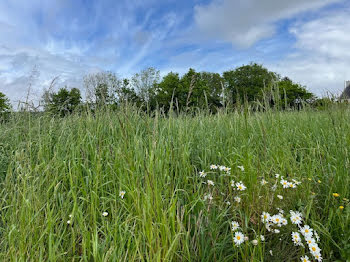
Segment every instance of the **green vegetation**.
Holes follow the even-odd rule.
[[[153,68],[144,69],[129,79],[122,79],[112,72],[101,72],[85,76],[84,83],[87,97],[86,102],[92,110],[107,106],[113,109],[127,102],[136,105],[146,111],[161,110],[165,112],[172,110],[179,112],[186,112],[196,109],[208,109],[214,113],[221,108],[237,108],[243,103],[264,104],[270,106],[276,106],[280,109],[301,108],[303,103],[313,104],[315,98],[313,94],[307,91],[306,88],[286,77],[282,78],[277,74],[256,63],[252,63],[222,73],[198,72],[191,68],[182,77],[178,73],[170,72],[161,79],[159,71]],[[68,94],[67,88],[63,88],[57,92],[45,91],[43,98],[45,110],[63,116],[72,111],[66,108],[73,101],[80,101],[80,93],[74,97]],[[273,99],[277,97],[282,98],[277,101]]]
[[[124,106],[115,111],[104,110],[70,115],[64,118],[54,119],[48,113],[41,116],[24,113],[13,114],[10,120],[0,126],[0,261],[300,261],[300,257],[306,255],[312,258],[305,242],[305,248],[293,245],[291,233],[298,230],[290,221],[289,210],[300,211],[304,222],[319,233],[320,239],[318,243],[325,261],[346,261],[350,256],[350,175],[349,151],[350,145],[350,108],[331,105],[321,112],[306,109],[296,112],[267,110],[253,113],[247,109],[230,112],[220,110],[214,115],[210,114],[210,109],[192,114],[174,114],[170,112],[166,117],[156,111],[149,115],[138,109]],[[261,220],[261,212],[278,213],[277,207],[283,209],[289,225],[281,227],[279,233],[268,232]],[[250,238],[239,246],[235,245],[231,228],[231,221],[237,221],[243,234]],[[284,188],[275,177],[276,172],[288,180],[301,181],[297,188]],[[231,180],[243,182],[247,189],[241,192],[231,186]],[[232,168],[230,172],[208,169],[212,163]],[[174,73],[166,78],[170,81],[179,81]],[[205,179],[198,174],[203,170],[207,173]],[[119,195],[121,191],[126,191],[124,198]],[[238,196],[242,199],[239,203],[234,198]],[[262,186],[263,179],[269,183]],[[283,195],[282,201],[276,195]],[[261,242],[260,235],[266,238]]]

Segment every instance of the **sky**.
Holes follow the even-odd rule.
[[[190,67],[200,71],[222,72],[253,62],[261,63],[270,70],[289,77],[309,90],[319,96],[340,94],[344,87],[344,80],[350,80],[350,0],[176,0],[0,0],[0,91],[6,94],[13,104],[25,100],[30,86],[30,97],[38,100],[44,88],[48,88],[53,78],[58,77],[55,88],[59,88],[65,86],[83,88],[83,75],[105,71],[112,71],[120,77],[129,77],[147,67],[154,67],[164,75],[171,71],[185,73]]]

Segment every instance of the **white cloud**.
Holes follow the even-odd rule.
[[[310,90],[318,95],[326,95],[328,91],[334,95],[338,95],[342,90],[344,86],[344,80],[350,80],[350,54],[349,50],[350,44],[350,34],[349,36],[350,23],[349,16],[350,8],[341,11],[333,12],[323,14],[317,19],[301,24],[295,24],[290,31],[296,37],[295,51],[280,62],[276,64],[272,64],[271,67],[283,74],[290,76],[293,79],[308,87]]]
[[[199,5],[195,7],[195,21],[199,29],[205,36],[225,41],[229,41],[238,46],[243,47],[248,47],[262,39],[270,37],[275,33],[275,23],[282,19],[287,19],[303,12],[317,9],[332,3],[342,1],[340,0],[276,0],[213,0],[209,5]]]

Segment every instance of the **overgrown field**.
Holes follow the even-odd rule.
[[[249,113],[221,113],[214,115],[200,113],[195,116],[147,116],[128,107],[117,112],[101,112],[96,114],[74,115],[61,119],[46,116],[34,117],[30,115],[14,116],[11,121],[0,126],[0,261],[298,261],[305,256],[315,262],[311,248],[319,248],[323,261],[350,261],[350,153],[350,110],[346,108],[334,108],[319,112],[314,111]],[[263,212],[268,212],[271,218],[264,221]]]

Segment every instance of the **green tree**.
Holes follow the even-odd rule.
[[[307,101],[310,99],[314,98],[314,96],[311,92],[307,91],[305,87],[293,82],[292,80],[287,77],[282,78],[278,83],[279,93],[281,98],[281,102],[283,109],[286,105],[290,107],[300,106],[300,103],[303,102]]]
[[[66,86],[65,88],[61,88],[57,93],[53,92],[49,93],[50,92],[45,92],[43,96],[44,100],[44,107],[45,111],[47,111],[53,114],[63,116],[70,114],[75,111],[77,107],[81,104],[81,97],[80,90],[76,88],[72,88],[71,90],[68,90]]]
[[[234,104],[238,103],[238,99],[242,100],[244,99],[248,101],[262,100],[264,92],[268,91],[276,80],[278,79],[278,75],[270,71],[261,65],[254,63],[249,64],[241,66],[234,70],[227,71],[223,73],[223,77],[225,82],[225,86],[228,92],[230,102]]]
[[[6,96],[6,95],[1,92],[0,93],[0,121],[4,121],[8,116],[11,109],[11,105],[9,100]]]
[[[152,104],[154,104],[165,111],[169,111],[171,103],[173,103],[173,106],[182,108],[185,104],[186,98],[186,93],[181,84],[179,74],[171,72],[167,74],[167,75],[163,77],[162,81],[156,85],[155,90],[155,94],[153,98]]]

